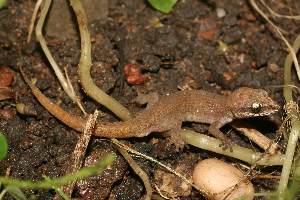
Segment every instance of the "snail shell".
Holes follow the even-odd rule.
[[[31,115],[36,116],[38,115],[36,111],[30,106],[26,106],[25,104],[21,103],[17,103],[16,106],[17,111],[22,114],[25,115]]]

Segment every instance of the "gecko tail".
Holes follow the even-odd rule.
[[[25,81],[28,85],[32,91],[34,95],[43,106],[53,115],[62,122],[73,129],[77,131],[82,131],[86,122],[84,119],[78,118],[62,109],[58,106],[52,102],[35,86],[27,77],[22,67],[20,65],[20,70],[23,77]]]

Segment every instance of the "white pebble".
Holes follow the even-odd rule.
[[[194,184],[200,189],[212,193],[217,193],[222,191],[226,189],[231,186],[235,185],[243,176],[243,172],[236,168],[231,165],[219,160],[215,159],[207,159],[198,163],[195,168],[193,174],[193,178]],[[214,195],[208,194],[202,194],[205,198],[213,200],[219,200],[224,199],[230,192],[231,194],[225,200],[230,200],[246,195],[254,193],[254,188],[251,182],[246,178],[238,184],[238,185],[234,191],[230,190],[219,194]],[[254,198],[247,198],[247,200],[251,200]]]
[[[226,16],[226,11],[222,8],[217,8],[216,11],[218,18],[221,18]]]

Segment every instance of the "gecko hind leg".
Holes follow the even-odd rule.
[[[169,131],[171,131],[171,138],[170,140],[171,144],[174,144],[176,148],[176,151],[179,151],[179,149],[183,149],[185,144],[185,143],[181,137],[180,136],[181,126],[179,127],[173,128]]]

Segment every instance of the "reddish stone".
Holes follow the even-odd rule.
[[[0,70],[0,86],[3,87],[3,86],[6,87],[10,86],[12,82],[12,80],[14,76],[14,74],[10,68],[6,67],[1,67]]]
[[[223,77],[230,83],[234,82],[233,81],[233,76],[231,72],[230,71],[226,71],[228,72],[223,73]]]
[[[10,110],[8,109],[4,109],[0,111],[0,115],[3,117],[8,119],[13,118],[15,117],[14,113]]]
[[[145,80],[145,76],[143,75],[141,75],[141,71],[139,67],[138,67],[134,64],[129,64],[124,67],[124,72],[126,76],[126,78],[128,83],[133,85],[142,84]]]

